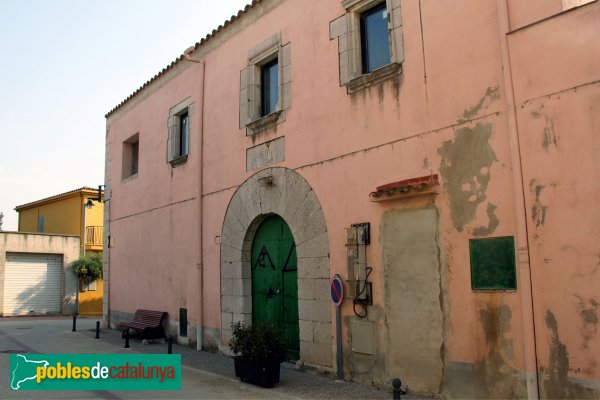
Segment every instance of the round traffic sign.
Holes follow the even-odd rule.
[[[337,307],[341,305],[344,295],[344,287],[340,277],[337,273],[331,280],[330,291],[332,303]]]

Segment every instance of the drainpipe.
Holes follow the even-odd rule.
[[[507,0],[497,0],[498,18],[502,63],[508,129],[510,144],[510,151],[513,179],[513,185],[516,231],[517,261],[520,285],[520,294],[524,343],[525,367],[528,399],[539,399],[539,389],[533,296],[532,291],[532,279],[529,253],[527,221],[520,147],[510,57],[507,35],[510,31],[510,27]]]
[[[104,301],[106,304],[106,313],[104,317],[106,327],[110,329],[111,325],[110,290],[110,285],[111,281],[110,276],[111,269],[110,254],[110,197],[110,176],[107,170],[106,160],[105,162],[104,187],[104,194],[102,198],[104,202],[103,217],[103,289],[103,313],[104,311]],[[107,117],[105,125],[105,160],[109,159],[108,148],[108,139],[109,123]],[[104,196],[108,193],[109,194],[109,198],[107,201]]]
[[[199,261],[199,277],[200,301],[198,313],[198,328],[196,332],[197,340],[197,350],[203,350],[203,332],[204,326],[203,317],[204,301],[203,278],[204,273],[203,264],[203,252],[202,248],[203,242],[203,200],[202,196],[203,180],[203,157],[204,141],[203,137],[204,127],[205,75],[205,60],[193,57],[190,54],[196,49],[192,46],[185,50],[183,54],[184,59],[191,62],[200,64],[202,68],[202,77],[200,97],[202,105],[199,109],[200,113],[199,147],[199,160],[198,164],[200,168],[198,188],[199,221],[199,231],[198,233],[199,243],[198,247],[199,251],[198,257]]]

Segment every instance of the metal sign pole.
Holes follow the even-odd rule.
[[[342,343],[342,339],[341,324],[342,326],[341,317],[341,307],[337,306],[336,309],[336,334],[337,356],[337,380],[343,380],[344,376],[343,371],[343,364]]]
[[[336,336],[337,358],[337,379],[342,381],[344,377],[343,368],[342,339],[341,304],[344,298],[344,287],[341,278],[337,274],[331,279],[330,292],[332,302],[336,309]]]

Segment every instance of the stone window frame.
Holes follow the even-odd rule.
[[[192,98],[188,98],[174,106],[169,110],[168,127],[167,152],[167,161],[173,167],[183,164],[187,161],[191,146],[192,117],[195,113],[195,105]],[[188,143],[187,153],[183,154],[180,153],[180,148],[181,138],[180,136],[181,116],[187,113],[188,117],[187,143]]]
[[[364,89],[402,73],[402,64],[404,60],[403,40],[401,10],[401,0],[341,0],[342,5],[347,12],[330,23],[330,40],[338,38],[339,71],[340,85],[346,86],[348,94]],[[363,13],[383,3],[386,4],[388,15],[388,26],[390,50],[390,63],[369,73],[362,73],[360,18]]]
[[[285,111],[291,107],[291,43],[282,45],[281,32],[277,32],[256,46],[249,50],[246,67],[240,73],[240,110],[239,114],[240,128],[246,130],[246,135],[251,136],[285,121]],[[261,67],[274,59],[278,59],[278,100],[274,112],[264,116],[261,115]]]

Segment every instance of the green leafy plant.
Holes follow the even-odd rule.
[[[233,353],[247,359],[258,360],[276,360],[280,362],[284,360],[286,349],[286,336],[284,332],[268,322],[264,321],[259,321],[252,325],[245,326],[240,321],[232,325],[232,338],[229,343],[230,348]]]
[[[84,282],[89,283],[103,277],[103,270],[102,253],[89,253],[72,263],[71,262],[71,267],[76,276],[84,281]]]

